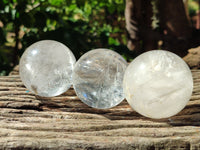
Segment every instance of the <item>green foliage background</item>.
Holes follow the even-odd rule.
[[[83,54],[89,50],[102,47],[105,48],[109,48],[115,50],[128,59],[132,57],[133,53],[127,50],[126,43],[126,37],[124,13],[125,5],[125,0],[50,0],[1,0],[0,3],[0,50],[0,75],[5,75],[17,64],[19,59],[26,47],[39,40],[48,39],[56,40],[61,42],[68,46],[74,53],[77,59]]]

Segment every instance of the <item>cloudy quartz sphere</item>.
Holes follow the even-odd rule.
[[[77,96],[86,104],[92,107],[101,109],[110,108],[115,106],[121,102],[124,98],[123,89],[122,90],[123,77],[125,70],[127,66],[127,62],[117,53],[111,50],[105,49],[96,49],[88,52],[81,57],[77,62],[74,69],[73,76],[73,85],[75,89]]]
[[[20,76],[22,81],[28,90],[29,90],[37,95],[45,97],[50,97],[59,95],[63,93],[69,89],[72,83],[72,71],[76,60],[72,52],[66,46],[59,42],[50,40],[43,40],[45,41],[40,41],[33,44],[29,47],[26,50],[22,56],[20,62]]]
[[[147,117],[157,119],[162,118],[166,118],[174,115],[181,111],[185,106],[189,100],[191,96],[193,88],[193,80],[191,72],[186,63],[178,56],[170,52],[161,50],[153,50],[155,51],[150,51],[142,54],[132,61],[130,65],[128,66],[124,76],[123,86],[126,99],[133,109],[139,113]]]

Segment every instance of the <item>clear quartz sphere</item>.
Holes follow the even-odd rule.
[[[115,106],[119,104],[124,98],[123,89],[122,90],[123,77],[125,70],[127,66],[127,62],[117,53],[111,50],[105,49],[96,49],[88,52],[83,55],[77,62],[75,66],[72,79],[73,81],[73,85],[77,95],[84,103],[92,107],[102,109],[110,108]]]
[[[28,47],[24,53],[23,54],[20,60],[19,71],[22,82],[23,82],[27,89],[39,96],[48,97],[56,96],[61,94],[68,90],[72,84],[72,74],[73,70],[76,60],[73,54],[70,49],[63,44],[59,42],[51,40],[44,40],[35,43]]]
[[[189,68],[185,62],[181,58],[175,54],[167,51],[161,50],[153,50],[155,51],[150,51],[142,54],[133,60],[127,68],[124,76],[123,87],[126,99],[133,109],[139,113],[147,117],[157,119],[171,117],[179,112],[185,107],[191,96],[193,88],[193,80],[191,72]]]

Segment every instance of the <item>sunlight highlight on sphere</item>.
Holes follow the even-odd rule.
[[[28,47],[22,56],[20,60],[20,67],[19,71],[22,82],[23,82],[27,89],[39,96],[48,97],[56,96],[61,94],[68,90],[72,84],[72,72],[76,61],[74,56],[70,49],[63,44],[59,42],[51,40],[44,40],[35,43]]]
[[[159,50],[153,50],[155,51],[150,51],[142,54],[133,60],[127,68],[124,76],[123,87],[126,99],[133,109],[139,113],[147,117],[156,119],[163,118],[171,117],[179,112],[185,107],[191,96],[193,88],[193,80],[191,72],[189,68],[185,62],[181,58],[175,54],[167,51]]]
[[[74,69],[73,76],[73,85],[77,95],[84,103],[92,107],[97,108],[104,109],[113,107],[119,104],[124,98],[123,90],[122,87],[123,77],[125,70],[127,66],[127,62],[117,53],[111,50],[105,49],[97,49],[90,51],[83,55],[77,62]]]

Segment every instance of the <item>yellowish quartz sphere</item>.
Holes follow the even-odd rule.
[[[179,112],[185,107],[191,96],[193,88],[193,80],[191,72],[189,68],[185,62],[181,58],[175,54],[167,51],[161,50],[154,50],[142,54],[136,58],[130,63],[125,72],[123,83],[123,87],[126,99],[133,109],[139,113],[147,117],[157,119],[170,117],[177,114]]]

